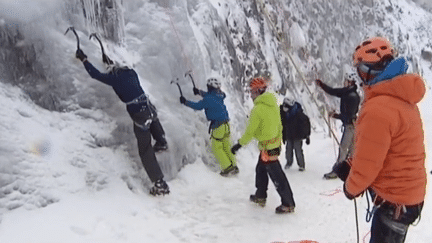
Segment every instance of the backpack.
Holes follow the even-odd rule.
[[[302,130],[298,132],[301,134],[302,138],[303,139],[308,137],[309,135],[310,137],[311,130],[310,121],[308,117],[302,112],[299,112],[298,117],[300,126],[300,130]]]

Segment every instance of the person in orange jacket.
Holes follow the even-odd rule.
[[[418,74],[407,74],[408,65],[406,59],[402,57],[397,58],[396,53],[390,41],[382,37],[374,37],[366,40],[357,47],[353,55],[354,66],[362,80],[365,97],[356,123],[355,142],[355,148],[353,158],[334,165],[334,170],[344,182],[344,193],[348,199],[352,199],[362,194],[366,191],[370,191],[374,204],[370,242],[400,243],[405,241],[408,228],[420,215],[425,197],[426,180],[424,134],[419,110],[417,104],[423,97],[425,93],[425,83]]]

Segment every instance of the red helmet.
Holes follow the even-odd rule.
[[[393,47],[389,40],[383,37],[373,37],[364,41],[359,45],[357,46],[353,55],[353,64],[356,68],[359,64],[363,63],[368,64],[375,64],[380,62],[390,57],[395,58],[396,52]]]
[[[262,77],[256,77],[251,80],[249,86],[251,90],[265,90],[267,88],[268,84],[266,80]]]

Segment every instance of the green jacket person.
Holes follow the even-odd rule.
[[[277,100],[274,94],[266,91],[268,85],[266,80],[261,77],[251,79],[250,83],[251,95],[254,102],[254,106],[251,112],[247,127],[245,133],[239,140],[237,144],[233,146],[231,150],[235,154],[238,149],[247,144],[254,138],[258,140],[258,144],[260,152],[256,169],[256,193],[250,196],[251,201],[265,207],[269,176],[281,198],[282,204],[276,208],[276,213],[289,213],[294,212],[295,204],[292,192],[286,176],[283,171],[278,158],[281,150],[282,130],[282,126],[279,107],[277,104]]]

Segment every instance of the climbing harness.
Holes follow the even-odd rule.
[[[148,96],[144,93],[142,94],[136,98],[131,101],[124,103],[127,105],[136,104],[147,103],[148,106]]]

